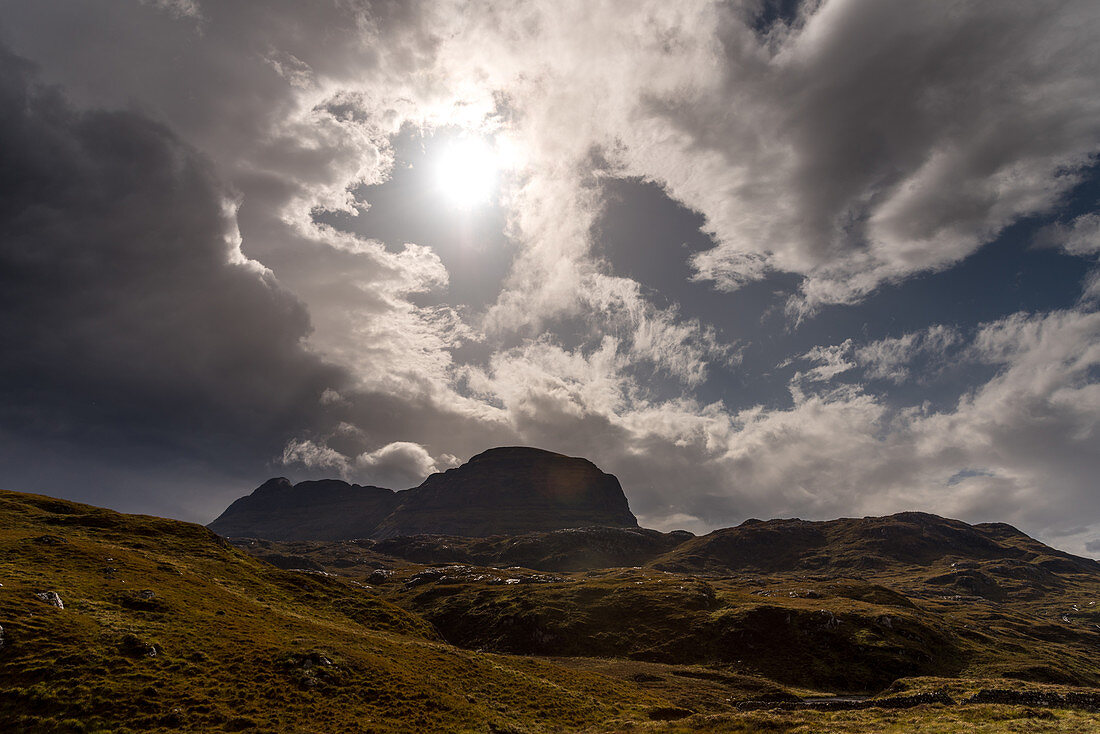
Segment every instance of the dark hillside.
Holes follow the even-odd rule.
[[[850,518],[818,522],[789,519],[764,521],[752,520],[690,540],[654,562],[655,567],[669,570],[743,573],[813,572],[822,573],[878,572],[901,567],[926,567],[946,561],[977,562],[996,561],[1010,566],[1031,565],[1039,572],[1060,569],[1067,572],[1100,573],[1100,563],[1050,548],[1004,523],[974,525],[925,513],[907,512],[884,517]]]

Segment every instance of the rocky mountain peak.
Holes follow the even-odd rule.
[[[234,502],[210,527],[223,535],[260,537],[275,540],[332,540],[362,537],[386,538],[404,535],[431,534],[483,537],[582,527],[638,527],[621,486],[613,475],[603,472],[590,461],[530,447],[513,446],[488,449],[461,466],[429,476],[419,487],[399,492],[376,487],[364,487],[333,479],[301,482],[293,485],[285,478],[271,478],[251,494]]]

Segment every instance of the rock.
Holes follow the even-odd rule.
[[[57,536],[49,535],[43,535],[33,539],[33,542],[44,545],[59,545],[67,543],[65,539]]]
[[[813,615],[824,629],[832,631],[838,629],[840,625],[840,621],[832,611],[821,609]]]
[[[367,581],[372,584],[382,584],[387,582],[393,574],[393,570],[383,569],[374,569],[368,577]]]
[[[167,612],[170,606],[161,598],[156,596],[155,592],[149,589],[134,591],[122,591],[114,594],[114,601],[125,608],[145,612]]]
[[[0,626],[0,648],[4,647],[5,642],[4,635],[4,631],[2,626]]]
[[[40,600],[56,607],[60,609],[64,609],[64,605],[62,600],[58,593],[54,591],[37,592],[35,596]]]
[[[406,589],[437,581],[445,577],[444,571],[437,569],[429,569],[418,573],[409,578],[405,583]]]

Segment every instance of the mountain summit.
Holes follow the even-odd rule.
[[[384,538],[422,533],[482,537],[590,526],[638,527],[618,479],[585,460],[530,447],[504,447],[487,450],[459,467],[429,476],[419,487],[399,492],[379,487],[354,485],[337,479],[291,483],[283,477],[267,481],[250,495],[237,500],[208,527],[225,536],[266,538],[272,540],[336,540],[356,538]]]

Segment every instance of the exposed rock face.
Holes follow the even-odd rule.
[[[419,487],[401,492],[331,480],[293,484],[283,478],[270,480],[249,495],[236,501],[208,527],[222,535],[277,540],[327,540],[431,534],[482,537],[593,526],[638,527],[619,482],[587,460],[527,447],[493,448],[474,457],[461,467],[428,477]]]

